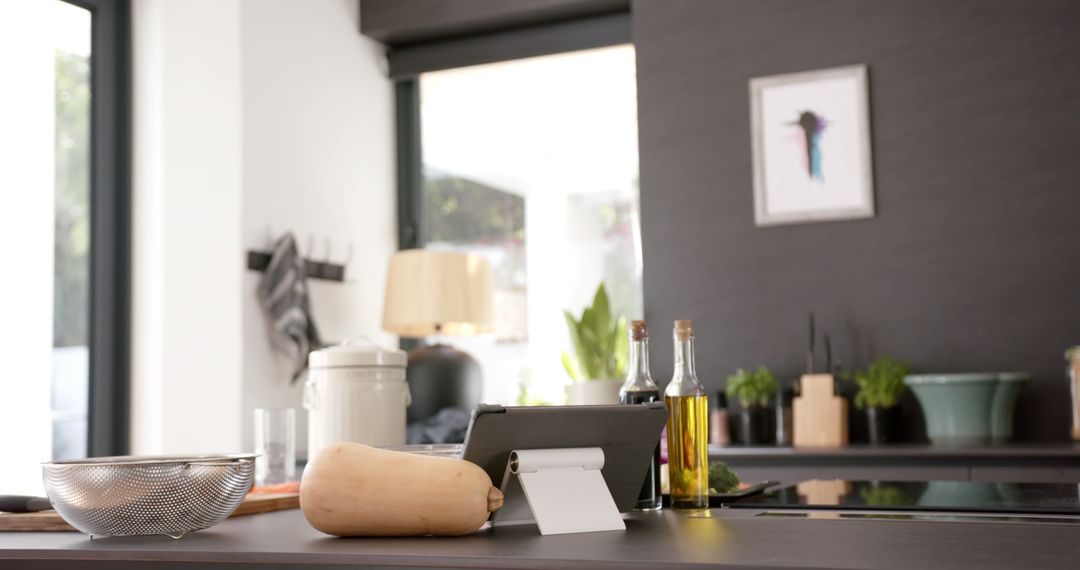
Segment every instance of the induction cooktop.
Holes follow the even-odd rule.
[[[953,481],[905,482],[826,480],[812,480],[793,485],[774,489],[728,504],[734,508],[905,511],[974,512],[1080,515],[1080,488],[1077,484],[1007,483]]]

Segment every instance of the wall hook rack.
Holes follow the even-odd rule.
[[[305,276],[309,278],[340,282],[345,282],[345,265],[333,263],[328,260],[320,261],[304,257]],[[271,255],[269,251],[247,250],[247,269],[258,271],[265,271],[271,261]]]

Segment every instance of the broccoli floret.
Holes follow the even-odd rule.
[[[717,461],[718,462],[711,462],[709,468],[709,483],[710,489],[716,493],[728,493],[736,490],[740,482],[739,478],[726,463]]]

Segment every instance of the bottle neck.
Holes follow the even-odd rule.
[[[629,353],[627,369],[627,377],[625,385],[627,387],[648,388],[657,389],[651,377],[648,352],[648,339],[638,341],[630,341],[629,346]]]
[[[686,340],[676,340],[674,344],[674,371],[673,380],[688,379],[696,379],[695,361],[694,354],[694,341],[692,337]]]

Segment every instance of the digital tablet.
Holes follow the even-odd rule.
[[[628,512],[634,507],[668,415],[662,401],[633,405],[505,407],[493,405],[481,405],[474,410],[465,441],[464,459],[483,467],[495,485],[500,485],[512,450],[600,447],[604,453],[602,473],[619,512]]]

